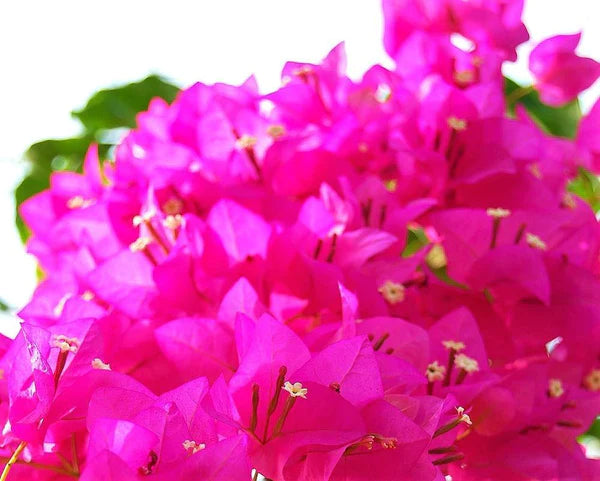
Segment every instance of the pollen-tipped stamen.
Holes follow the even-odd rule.
[[[496,246],[499,230],[502,219],[510,215],[510,211],[506,209],[498,208],[489,208],[486,212],[493,220],[492,232],[492,236],[490,244],[490,249],[494,249]]]
[[[449,352],[448,364],[447,365],[445,378],[443,382],[443,386],[450,386],[451,376],[452,372],[455,361],[456,354],[462,350],[465,346],[462,342],[450,341],[443,341],[443,344]]]
[[[469,415],[464,412],[464,408],[460,407],[456,407],[457,414],[457,418],[443,426],[442,426],[435,431],[432,438],[435,438],[450,431],[462,423],[464,423],[468,425],[472,425],[471,419],[470,419]]]

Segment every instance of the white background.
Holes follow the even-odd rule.
[[[373,63],[389,64],[381,45],[382,21],[379,0],[172,0],[166,1],[134,0],[104,0],[100,2],[77,0],[0,0],[0,297],[16,308],[27,302],[35,284],[34,261],[25,254],[13,225],[12,190],[25,170],[20,158],[28,145],[40,139],[65,137],[78,133],[78,126],[68,112],[83,105],[88,97],[98,89],[140,79],[150,73],[160,73],[183,86],[197,81],[239,83],[254,72],[264,92],[278,86],[280,69],[286,60],[318,62],[339,41],[346,40],[350,76],[357,78]],[[533,40],[521,49],[522,58],[517,64],[508,66],[506,73],[520,81],[528,81],[527,54],[532,44],[554,34],[585,31],[579,51],[582,55],[600,57],[600,3],[596,0],[526,0],[525,20]],[[599,95],[600,87],[597,83],[582,99],[587,109]],[[14,332],[15,322],[6,315],[0,318],[0,332]]]

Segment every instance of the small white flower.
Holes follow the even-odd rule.
[[[529,246],[540,250],[544,250],[548,249],[546,244],[541,238],[534,234],[530,233],[526,233],[526,241]]]
[[[436,360],[428,365],[426,372],[426,377],[427,375],[428,382],[440,381],[444,379],[446,371],[445,367],[440,365]]]
[[[102,370],[111,370],[110,365],[106,363],[104,363],[101,359],[97,358],[96,358],[92,360],[91,365],[93,369]]]
[[[467,127],[467,122],[465,119],[461,119],[454,116],[450,116],[447,120],[447,123],[449,127],[457,131],[464,131]]]
[[[131,243],[129,247],[132,252],[136,252],[143,251],[152,241],[153,240],[147,237],[140,237]]]
[[[472,422],[469,416],[469,415],[464,412],[465,411],[463,407],[456,407],[457,415],[458,413],[458,418],[459,422],[463,422],[468,425],[472,425]]]
[[[479,371],[479,366],[477,360],[474,359],[464,354],[458,354],[455,358],[455,365],[459,368],[469,373]]]
[[[250,135],[244,134],[237,139],[235,143],[236,148],[240,150],[251,148],[255,146],[257,142],[257,141],[256,137]]]
[[[378,291],[388,303],[394,305],[401,302],[405,299],[405,288],[403,284],[388,280],[378,288]]]
[[[303,388],[302,384],[299,381],[293,384],[288,381],[286,381],[283,386],[282,389],[286,390],[292,397],[301,397],[306,399],[307,388]]]
[[[79,340],[76,338],[71,338],[64,335],[54,335],[51,340],[51,346],[58,348],[63,352],[70,352],[75,353],[78,351],[80,344]]]
[[[197,443],[196,441],[190,440],[185,440],[182,444],[183,448],[189,453],[187,454],[194,454],[206,448],[206,445],[203,443]]]
[[[445,340],[443,341],[442,342],[443,346],[448,350],[452,350],[458,352],[462,351],[466,347],[464,343],[460,341],[449,340]]]
[[[548,394],[550,397],[555,398],[559,397],[563,395],[565,391],[564,390],[563,385],[560,379],[552,378],[553,379],[549,379],[548,386]]]
[[[511,213],[511,211],[507,209],[499,208],[500,207],[496,208],[488,208],[486,211],[487,215],[495,219],[499,219],[508,217]]]

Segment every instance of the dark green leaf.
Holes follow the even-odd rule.
[[[1,312],[5,312],[10,310],[10,306],[7,304],[1,299],[0,300],[0,310]]]
[[[568,191],[578,196],[587,202],[592,208],[596,212],[600,211],[600,182],[597,176],[582,167],[578,167],[578,174],[568,185]]]
[[[71,113],[81,121],[88,131],[93,132],[104,129],[109,129],[121,127],[134,127],[136,114],[146,109],[151,99],[155,97],[160,97],[170,102],[175,98],[179,88],[167,82],[158,76],[152,75],[139,82],[100,91],[93,95],[81,110]]]
[[[545,104],[540,101],[538,93],[530,87],[522,87],[511,79],[505,78],[505,93],[507,100],[507,107],[509,115],[514,116],[516,104],[521,104],[525,107],[532,118],[540,127],[548,133],[557,136],[569,138],[574,138],[582,115],[578,99],[560,107],[552,107]]]
[[[406,258],[411,256],[429,243],[427,238],[423,229],[411,229],[409,228],[407,232],[407,240],[406,245],[401,255]]]

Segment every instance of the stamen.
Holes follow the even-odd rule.
[[[545,250],[547,249],[547,245],[546,244],[541,238],[534,234],[528,232],[527,234],[526,232],[526,241],[529,246],[533,248],[541,250]]]
[[[506,209],[500,208],[489,208],[486,212],[488,216],[492,217],[493,220],[492,237],[490,245],[490,249],[495,248],[501,220],[502,219],[510,215],[510,211]]]
[[[449,357],[446,372],[446,376],[443,383],[443,386],[450,386],[450,381],[451,375],[455,360],[456,354],[465,348],[465,344],[462,342],[450,340],[446,340],[441,342],[445,348],[449,350]]]
[[[139,474],[144,475],[148,475],[152,474],[154,466],[157,464],[158,460],[158,456],[156,452],[152,450],[151,449],[148,456],[148,460],[147,464],[143,466],[138,469]]]
[[[372,433],[366,435],[358,441],[348,446],[344,452],[344,455],[350,455],[355,453],[359,448],[363,448],[370,452],[376,445],[380,446],[384,449],[396,449],[398,444],[398,439],[394,437],[386,437],[378,434]]]
[[[389,338],[389,333],[384,333],[375,343],[373,346],[373,350],[375,351],[378,351],[386,340]]]
[[[542,179],[543,175],[541,171],[540,167],[538,163],[533,163],[528,165],[528,168],[532,175],[538,179]]]
[[[455,383],[457,385],[461,384],[464,380],[466,378],[467,374],[479,371],[478,361],[466,355],[461,353],[456,356],[454,362],[456,366],[460,369],[460,371]]]
[[[443,380],[446,372],[446,368],[438,363],[438,361],[434,361],[428,365],[425,373],[428,381],[427,392],[428,395],[432,395],[433,391],[434,382]]]
[[[173,231],[176,231],[183,223],[183,218],[180,214],[176,214],[174,215],[168,215],[163,221],[163,226]]]
[[[242,135],[236,139],[235,144],[236,148],[240,150],[249,149],[253,148],[256,144],[257,142],[257,138],[253,136],[246,134]]]
[[[463,85],[467,85],[471,83],[475,80],[475,76],[473,72],[470,70],[463,70],[461,71],[456,71],[453,76],[456,83]]]
[[[51,340],[51,347],[59,348],[61,352],[69,352],[76,353],[80,345],[80,341],[76,338],[72,338],[62,335],[54,335]]]
[[[372,205],[373,200],[372,198],[368,198],[365,204],[361,204],[361,211],[365,225],[368,226],[369,224]]]
[[[466,130],[467,126],[467,121],[464,119],[457,118],[456,116],[451,116],[447,119],[447,123],[449,127],[455,131],[462,131]]]
[[[150,251],[148,247],[152,243],[152,239],[145,237],[140,237],[131,243],[129,247],[132,252],[142,252],[153,265],[158,265],[158,262]]]
[[[382,228],[385,222],[387,211],[387,205],[383,205],[380,211],[379,226],[380,230]]]
[[[578,421],[559,420],[556,424],[558,426],[572,428],[578,429],[583,427],[582,423]]]
[[[344,454],[346,456],[353,454],[357,450],[362,447],[369,451],[373,449],[375,439],[373,435],[369,434],[360,439],[358,442],[352,444],[345,449]]]
[[[464,459],[464,454],[462,453],[458,453],[453,455],[452,455],[432,461],[433,466],[434,465],[442,465],[451,463],[460,460]]]
[[[105,363],[101,360],[102,359],[96,358],[92,360],[91,365],[93,369],[104,370],[111,370],[110,365],[106,363]]]
[[[564,192],[562,200],[562,204],[563,206],[572,210],[576,208],[577,206],[574,196],[570,193],[568,192]]]
[[[378,288],[378,291],[389,304],[394,305],[404,301],[405,297],[405,286],[402,284],[388,280]]]
[[[81,294],[81,298],[85,301],[89,301],[93,300],[95,296],[94,293],[88,290],[86,290]]]
[[[439,428],[434,432],[433,437],[434,438],[446,433],[458,426],[460,423],[464,423],[468,425],[472,425],[472,422],[469,416],[463,411],[465,411],[463,407],[456,407],[457,414],[457,418],[449,423]]]
[[[447,350],[459,352],[465,349],[467,347],[466,346],[463,342],[459,341],[449,340],[445,340],[441,342],[443,343],[442,344]]]
[[[318,259],[318,257],[322,248],[323,243],[323,239],[319,239],[316,247],[313,253],[313,257],[314,259]]]
[[[58,382],[66,364],[68,352],[77,353],[80,344],[78,338],[72,338],[62,335],[54,335],[51,340],[51,346],[59,349],[60,351],[58,355],[54,372],[54,379],[55,389],[58,385]]]
[[[457,451],[457,447],[453,445],[446,447],[435,448],[428,450],[429,455],[430,454],[444,454]]]
[[[288,381],[286,381],[282,389],[288,392],[290,395],[287,399],[281,414],[277,421],[272,433],[271,438],[273,438],[278,435],[281,431],[289,414],[298,397],[306,399],[307,388],[303,388],[301,383],[297,382],[293,384]]]
[[[303,388],[302,384],[299,381],[293,384],[288,381],[287,380],[282,388],[289,393],[291,397],[301,397],[306,399],[307,388]]]
[[[256,428],[258,415],[259,395],[259,384],[253,384],[252,389],[252,412],[249,429],[253,434]]]
[[[519,228],[516,234],[514,242],[515,245],[519,243],[522,238],[526,228],[526,224],[524,223],[522,223]]]
[[[267,436],[270,420],[272,415],[275,411],[277,407],[282,389],[284,385],[285,376],[287,372],[286,366],[280,366],[278,377],[276,381],[274,393],[269,404],[267,412],[267,418],[265,422],[265,426],[263,434],[263,442],[267,442]],[[258,399],[257,404],[258,406]]]
[[[549,379],[548,387],[548,391],[547,393],[549,397],[553,398],[557,398],[563,395],[565,391],[564,390],[561,380],[559,379],[551,378],[553,379]]]
[[[586,388],[591,391],[595,392],[600,391],[600,369],[594,369],[589,372],[585,378],[583,383]]]
[[[247,134],[239,135],[237,131],[233,128],[233,132],[236,138],[235,146],[239,150],[245,151],[259,179],[262,178],[262,173],[257,161],[256,156],[254,151],[254,147],[257,142],[257,138]]]
[[[303,65],[303,66],[297,68],[292,71],[292,75],[300,77],[306,77],[314,72],[311,66],[307,65]]]
[[[68,199],[67,203],[67,207],[70,209],[74,209],[85,208],[95,203],[95,200],[91,199],[86,199],[81,196],[78,195]]]
[[[161,208],[164,214],[169,215],[175,215],[180,214],[183,210],[183,202],[179,199],[175,197],[170,197],[162,206]]]
[[[187,452],[190,455],[194,454],[206,448],[206,445],[203,443],[197,443],[196,441],[190,440],[185,440],[182,444],[183,447]]]
[[[425,259],[428,266],[432,269],[440,269],[447,266],[447,259],[444,248],[440,243],[435,243],[432,247],[427,254]]]
[[[333,382],[329,385],[329,388],[338,393],[340,393],[341,389],[341,387],[339,383]]]
[[[278,139],[286,135],[286,130],[284,126],[275,124],[273,125],[268,126],[266,131],[268,135],[274,139]]]
[[[398,182],[396,179],[390,179],[392,180],[387,180],[385,183],[385,188],[390,192],[394,192],[397,190]]]
[[[151,239],[147,237],[140,237],[131,243],[129,247],[132,252],[137,252],[145,250],[152,242],[152,239]]]
[[[152,220],[156,215],[156,211],[150,211],[142,215],[138,215],[133,218],[133,225],[137,227],[143,224],[146,228],[150,234],[153,239],[157,242],[165,254],[168,254],[170,249],[166,243],[153,225]]]

